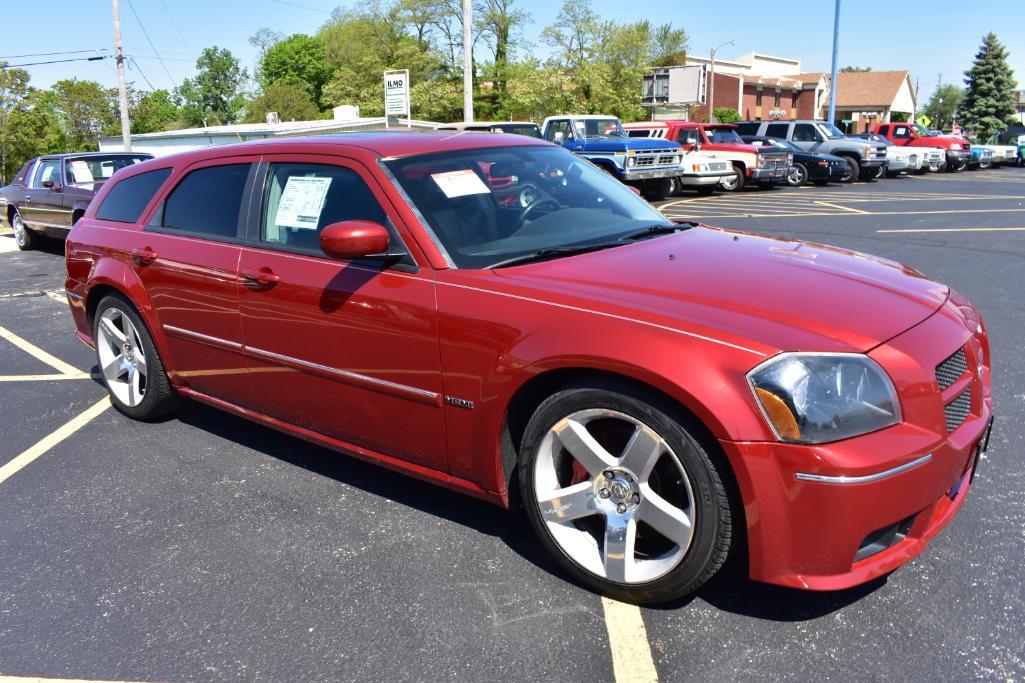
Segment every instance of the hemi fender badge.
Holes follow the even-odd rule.
[[[472,410],[474,407],[474,403],[468,400],[446,395],[444,399],[447,404],[450,404],[455,406]]]

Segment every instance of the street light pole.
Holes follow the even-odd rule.
[[[116,71],[118,87],[119,107],[124,152],[131,152],[131,136],[126,84],[125,79],[124,60],[121,39],[119,0],[112,0],[112,4],[115,46]]]
[[[837,84],[838,60],[838,48],[839,28],[841,0],[836,0],[835,5],[834,28],[832,60],[829,103],[828,120],[831,123],[835,123],[835,111]]]
[[[472,88],[473,74],[472,33],[472,0],[462,0],[463,30],[463,46],[464,114],[464,122],[469,123],[473,122],[473,92]]]
[[[708,108],[709,114],[708,118],[710,123],[716,123],[714,111],[715,76],[715,56],[718,49],[728,45],[732,46],[736,43],[732,40],[717,46],[711,50],[710,69],[710,80],[711,78]]]

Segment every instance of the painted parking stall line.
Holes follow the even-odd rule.
[[[82,374],[78,369],[74,367],[24,339],[2,326],[0,326],[0,338],[4,339],[37,359],[47,365],[53,368],[63,375],[72,375],[77,376]],[[90,376],[86,373],[85,377]]]
[[[601,597],[604,611],[616,683],[653,683],[659,681],[652,656],[646,630],[639,607],[606,597]]]

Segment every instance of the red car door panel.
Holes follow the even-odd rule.
[[[434,283],[427,270],[389,267],[387,262],[331,260],[316,249],[320,228],[343,219],[361,219],[394,224],[394,215],[372,177],[360,165],[337,158],[269,157],[263,194],[252,202],[249,242],[243,247],[240,268],[243,278],[239,291],[244,337],[257,409],[279,419],[366,448],[440,470],[446,467],[440,366]],[[327,188],[309,227],[289,226],[303,218],[283,218],[282,197],[289,194],[288,184],[310,180]],[[393,230],[393,246],[403,246]]]

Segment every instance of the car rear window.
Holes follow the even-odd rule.
[[[758,133],[760,122],[755,121],[753,122],[741,122],[737,124],[736,123],[738,132],[742,135],[754,135]]]
[[[767,137],[782,138],[786,138],[788,133],[789,125],[788,123],[778,123],[767,125],[764,135]]]
[[[237,238],[240,208],[251,164],[245,163],[205,167],[189,172],[172,191],[165,202],[161,223],[162,228],[214,238]]]
[[[97,210],[96,215],[98,219],[118,222],[133,223],[137,221],[145,208],[161,186],[171,173],[171,168],[163,168],[134,175],[119,181],[113,186]]]

